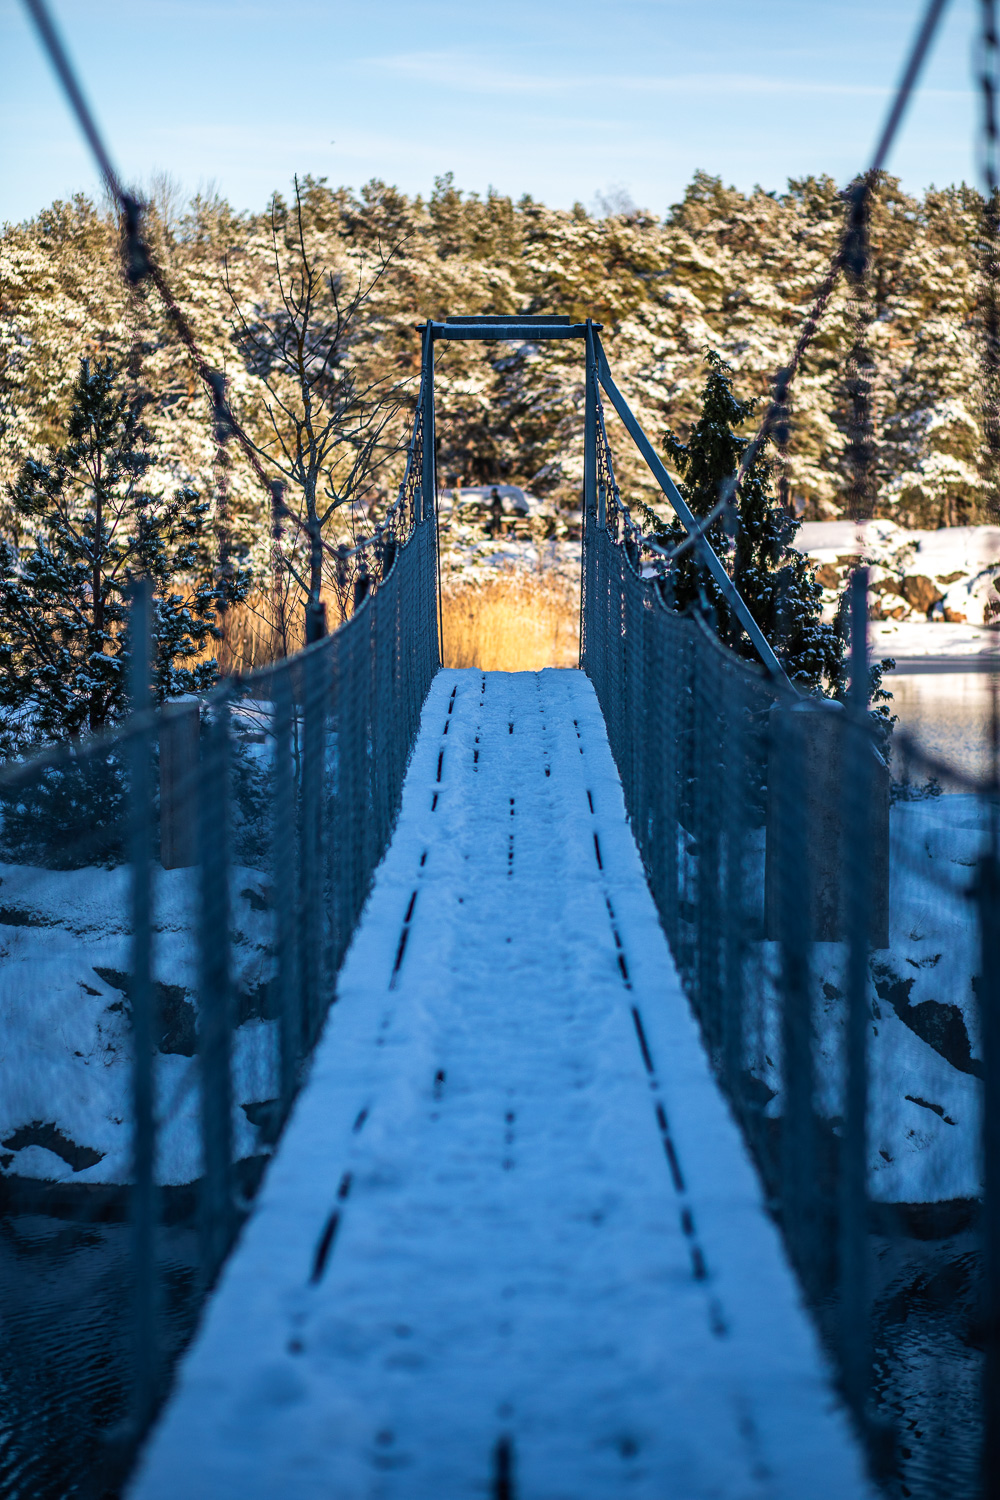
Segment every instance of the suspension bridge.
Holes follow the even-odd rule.
[[[858,1457],[735,1125],[714,1085],[628,830],[620,787],[592,686],[577,672],[514,674],[440,671],[427,698],[398,825],[338,983],[337,1001],[254,1213],[222,1279],[131,1492],[137,1496],[395,1496],[864,1495]]]
[[[129,1492],[135,1496],[564,1496],[865,1495],[861,1457],[736,1123],[712,1074],[635,847],[598,697],[585,671],[512,674],[438,670],[430,679],[394,831],[336,985],[336,998],[255,1208],[225,1269]],[[355,636],[378,642],[392,573],[395,679],[428,675],[428,600],[433,598],[433,351],[436,338],[579,338],[588,367],[584,660],[594,672],[608,650],[609,616],[644,587],[638,539],[617,494],[598,389],[602,376],[633,428],[591,323],[459,319],[424,328],[424,373],[405,504],[410,534],[392,547],[392,570],[338,635],[310,650],[335,655]],[[373,732],[371,774],[379,778],[380,735],[399,733],[391,714]],[[384,660],[371,679],[384,692]]]
[[[351,617],[327,637],[318,600],[309,601],[306,650],[185,704],[148,705],[148,595],[139,590],[132,620],[133,715],[118,730],[2,768],[0,797],[7,968],[0,1273],[4,1286],[0,1488],[21,1498],[92,1490],[135,1500],[369,1497],[597,1500],[601,1497],[860,1497],[897,1480],[921,1494],[1000,1495],[1000,942],[995,787],[965,786],[984,811],[967,842],[975,884],[927,865],[932,841],[919,816],[896,818],[896,860],[914,879],[890,890],[888,778],[869,720],[863,572],[852,589],[852,693],[842,706],[798,694],[712,543],[763,443],[787,441],[789,387],[842,270],[852,294],[853,512],[862,516],[872,487],[866,299],[869,200],[945,4],[930,0],[869,172],[850,189],[844,236],[741,467],[708,517],[694,517],[618,388],[593,319],[463,315],[423,324],[421,384],[400,495],[367,537],[335,550],[338,589]],[[517,675],[441,668],[434,376],[438,342],[577,340],[585,373],[581,669]],[[889,1232],[927,1239],[931,1220],[978,1256],[968,1347],[938,1388],[887,1330],[874,1287]],[[122,217],[125,275],[153,282],[212,399],[220,457],[234,436],[271,499],[268,477],[141,232],[141,207],[118,181],[42,0],[26,0]],[[947,1033],[963,1084],[940,1074],[941,1040],[905,982],[871,961],[899,933],[919,944],[932,911],[980,940],[963,958],[981,1010],[981,1035]],[[687,533],[673,553],[642,531],[620,494],[604,415],[608,401]],[[670,569],[690,549],[755,661],[724,644],[703,612],[674,609]],[[992,72],[999,44],[985,4],[988,179],[995,190]],[[37,1021],[37,995],[73,995],[73,1024]],[[910,1181],[913,1106],[934,1182]],[[986,342],[986,379],[996,381],[995,328]],[[906,742],[907,766],[941,770]],[[62,1329],[57,1380],[50,1354],[53,1321]]]

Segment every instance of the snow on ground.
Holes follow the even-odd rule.
[[[871,1040],[870,1192],[881,1201],[929,1202],[978,1196],[982,1188],[979,1143],[982,1094],[978,1008],[973,979],[980,969],[976,913],[970,894],[976,863],[986,844],[986,810],[975,796],[954,794],[894,805],[891,817],[890,948],[873,955],[872,1035]]]
[[[129,867],[52,870],[29,865],[0,864],[0,1174],[79,1183],[121,1183],[130,1180],[131,1063],[129,893]],[[162,1013],[156,1072],[161,1133],[158,1144],[158,1176],[166,1184],[188,1183],[201,1174],[196,1049],[196,871],[183,869],[155,874],[154,974]],[[262,1147],[241,1106],[277,1096],[277,1023],[252,1016],[234,1032],[235,1142],[240,1156],[254,1155]],[[240,994],[258,994],[270,973],[269,931],[260,871],[238,866],[232,873],[234,981]]]
[[[953,794],[894,804],[890,816],[890,947],[874,951],[870,962],[868,1062],[869,1066],[868,1190],[877,1202],[923,1204],[978,1197],[982,1188],[980,1137],[982,1097],[981,1059],[975,977],[980,968],[976,914],[969,894],[975,866],[986,840],[986,811],[975,795]],[[843,1071],[845,1050],[844,947],[833,942],[812,945],[813,1017],[817,1040],[817,1112],[832,1125],[844,1116]],[[760,997],[760,1013],[748,1028],[749,1068],[772,1094],[764,1113],[775,1120],[783,1114],[780,1013],[775,1002],[773,978],[781,968],[777,942],[750,945],[751,991]],[[753,887],[763,893],[763,828],[747,875]]]
[[[621,790],[592,686],[576,671],[510,675],[441,671],[429,693],[396,833],[357,932],[311,1072],[264,1186],[130,1490],[133,1500],[303,1500],[307,1497],[438,1500],[500,1492],[505,1470],[520,1500],[596,1500],[600,1497],[838,1497],[868,1494],[861,1467],[739,1134],[712,1081],[625,820]]]
[[[968,670],[970,658],[994,655],[1000,647],[1000,639],[994,629],[978,625],[937,622],[928,623],[924,620],[884,621],[872,620],[869,629],[872,653],[876,658],[891,657],[897,661],[897,675],[922,667],[927,659],[947,659],[955,672]]]
[[[481,583],[501,572],[543,573],[579,587],[581,568],[580,515],[563,516],[550,504],[513,485],[469,487],[441,491],[439,502],[442,576],[445,584]],[[503,514],[497,519],[491,512],[489,498],[493,488],[500,490]]]
[[[442,573],[444,585],[486,581],[500,572],[544,573],[548,577],[556,577],[568,584],[579,586],[581,567],[579,543],[555,539],[502,537],[495,540],[482,536],[477,529],[461,527],[450,530],[442,529]]]
[[[993,578],[1000,570],[1000,528],[984,526],[952,527],[932,531],[904,529],[886,519],[857,525],[849,521],[803,523],[795,537],[795,546],[817,563],[817,579],[824,587],[828,615],[832,610],[850,568],[860,556],[870,564],[870,580],[881,625],[875,639],[893,643],[898,655],[963,654],[984,648],[982,632],[955,627],[982,626],[998,616],[1000,600]],[[934,631],[926,637],[914,632],[924,630],[930,617]]]
[[[849,571],[857,557],[864,556],[873,564],[871,575],[876,618],[869,623],[870,652],[875,660],[894,659],[895,670],[885,675],[884,686],[894,695],[890,708],[905,728],[917,734],[927,750],[969,776],[982,777],[987,771],[990,674],[1000,667],[1000,598],[992,580],[1000,571],[1000,527],[964,527],[927,531],[905,531],[890,521],[878,521],[859,527],[847,521],[803,524],[795,542],[817,565],[817,577],[824,585],[824,614],[831,619]]]

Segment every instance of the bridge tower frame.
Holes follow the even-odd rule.
[[[578,323],[564,315],[455,315],[417,325],[422,338],[421,416],[424,437],[421,497],[421,518],[428,516],[428,503],[437,517],[434,369],[434,346],[437,341],[473,341],[502,342],[577,339],[585,343],[584,485],[583,504],[583,530],[599,523],[598,457],[598,393],[603,389],[660,488],[700,554],[703,561],[771,677],[787,685],[787,675],[724,566],[615,383],[600,336],[603,325],[590,318]]]

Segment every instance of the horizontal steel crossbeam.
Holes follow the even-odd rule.
[[[484,340],[489,341],[547,340],[564,339],[585,339],[587,335],[587,323],[571,323],[568,318],[552,317],[513,317],[507,318],[487,318],[449,319],[444,322],[432,322],[420,328],[429,327],[431,340],[460,341]]]

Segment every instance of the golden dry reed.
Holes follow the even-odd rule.
[[[579,653],[579,586],[551,572],[498,571],[486,579],[444,583],[442,606],[445,666],[508,671],[539,670],[544,667],[576,667]],[[216,655],[222,676],[247,673],[271,665],[304,645],[302,607],[287,607],[283,642],[280,622],[269,595],[262,591],[226,611],[223,622],[224,640],[207,643],[203,656]],[[337,621],[336,602],[327,600],[328,619]]]
[[[270,666],[301,649],[305,644],[303,603],[297,599],[287,600],[283,611],[277,609],[270,594],[260,590],[253,590],[245,603],[234,605],[225,612],[222,620],[223,640],[208,642],[201,657],[216,656],[221,676],[243,675]],[[339,606],[335,598],[324,593],[329,630],[335,629],[339,623]]]
[[[446,582],[442,594],[443,652],[445,667],[508,671],[534,671],[546,667],[577,667],[579,654],[579,587],[553,573],[513,571],[499,572],[483,581]]]
[[[242,675],[272,664],[283,657],[280,632],[274,619],[269,600],[265,597],[251,595],[246,603],[235,605],[226,610],[222,623],[223,640],[210,643],[204,655],[216,655],[221,676]],[[299,648],[303,642],[301,628],[288,641],[288,654]]]

